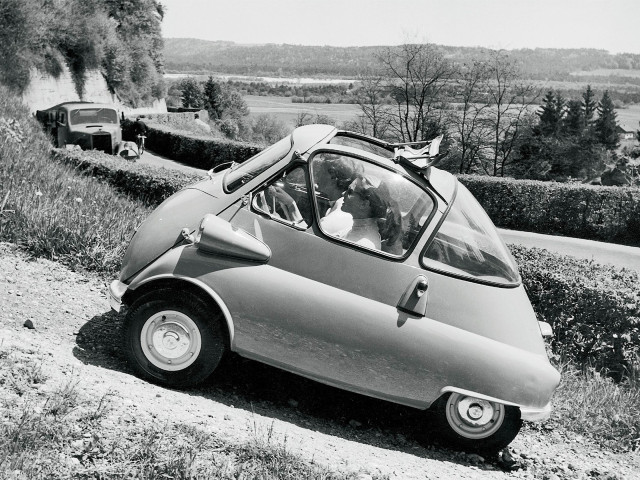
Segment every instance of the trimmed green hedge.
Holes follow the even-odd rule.
[[[54,149],[52,155],[54,160],[73,166],[79,171],[91,176],[103,179],[120,191],[149,205],[158,205],[167,197],[186,186],[206,178],[201,175],[193,174],[126,161],[120,157],[110,155],[97,151],[89,151]]]
[[[241,162],[261,151],[263,147],[246,143],[215,139],[186,132],[178,132],[173,128],[162,125],[150,125],[146,142],[147,147],[154,152],[193,167],[204,169],[210,169],[220,164],[234,161]]]
[[[598,370],[605,369],[618,380],[638,366],[640,347],[640,273],[633,271],[602,265],[589,261],[560,255],[541,249],[510,245],[510,249],[516,259],[526,289],[538,318],[551,324],[554,334],[551,344],[552,351],[561,362],[568,362],[583,366],[593,366]]]
[[[610,187],[523,180],[467,175],[459,175],[458,179],[469,189],[484,208],[497,226],[510,229],[635,245],[640,245],[640,189],[632,187]]]

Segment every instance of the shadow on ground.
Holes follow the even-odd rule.
[[[230,353],[206,383],[198,388],[190,389],[188,393],[268,417],[279,419],[308,429],[378,447],[400,451],[421,457],[442,460],[468,465],[468,456],[438,448],[435,418],[431,413],[340,390]],[[121,346],[123,315],[111,311],[94,317],[82,326],[77,336],[74,354],[81,362],[131,374]]]

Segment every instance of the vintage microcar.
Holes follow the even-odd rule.
[[[125,349],[134,370],[145,379],[169,386],[185,387],[200,383],[212,373],[227,350],[333,386],[420,409],[436,409],[441,435],[461,448],[504,448],[518,433],[522,420],[544,420],[550,415],[550,400],[561,376],[548,362],[542,337],[549,325],[537,322],[514,261],[486,213],[469,192],[454,176],[431,166],[440,156],[437,139],[421,148],[406,144],[394,144],[322,124],[297,128],[292,134],[241,164],[223,165],[209,172],[210,178],[183,189],[163,202],[137,229],[124,256],[121,274],[109,287],[110,306],[118,312],[126,304]]]
[[[118,113],[115,105],[89,102],[65,102],[48,109],[36,112],[36,117],[43,125],[45,129],[53,138],[55,146],[60,148],[69,145],[78,145],[84,150],[99,150],[111,154],[116,154],[122,141],[122,135]]]

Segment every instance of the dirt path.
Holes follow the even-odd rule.
[[[286,448],[308,460],[337,470],[366,472],[396,479],[483,479],[528,478],[546,479],[585,478],[640,479],[640,458],[638,454],[624,454],[602,451],[582,438],[549,428],[526,426],[512,444],[511,451],[522,467],[509,473],[477,456],[441,449],[430,440],[429,419],[424,413],[336,390],[235,356],[228,359],[205,387],[188,391],[172,391],[141,381],[132,375],[119,349],[121,317],[110,311],[105,295],[106,282],[98,277],[76,273],[55,262],[30,259],[11,245],[0,243],[0,350],[18,349],[46,357],[47,374],[62,381],[72,375],[79,380],[78,388],[98,398],[109,392],[120,415],[140,424],[150,420],[189,424],[217,435],[228,442],[245,442],[255,438],[286,444]],[[22,325],[30,319],[35,328],[30,330]],[[360,478],[369,478],[364,472]]]

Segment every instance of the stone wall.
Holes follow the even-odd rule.
[[[155,100],[152,105],[134,109],[126,106],[121,103],[115,94],[111,93],[102,74],[96,70],[87,72],[84,91],[82,97],[78,95],[70,71],[65,67],[63,73],[57,78],[35,70],[31,70],[30,83],[23,95],[23,101],[28,105],[31,112],[49,108],[60,103],[70,101],[86,101],[115,104],[119,110],[128,115],[134,115],[140,113],[167,113],[166,103],[164,99]]]

